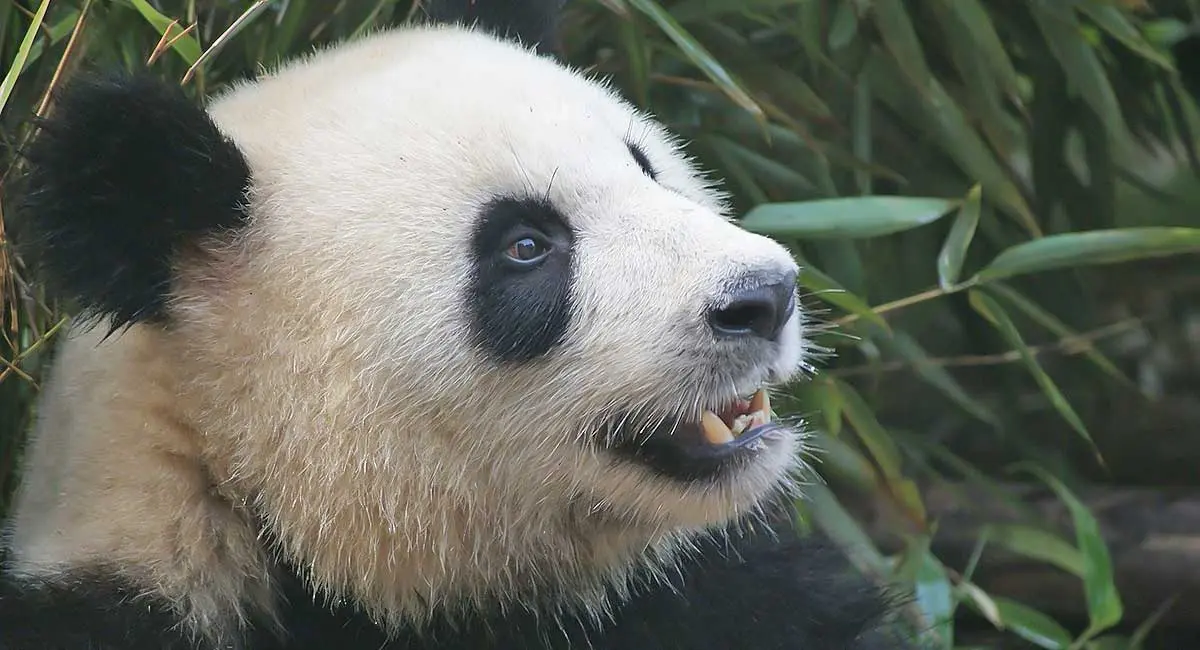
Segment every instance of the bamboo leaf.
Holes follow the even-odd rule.
[[[1174,66],[1166,56],[1151,45],[1136,28],[1116,6],[1088,0],[1080,2],[1074,4],[1102,29],[1137,54],[1151,63],[1168,71],[1174,72]]]
[[[0,84],[0,114],[2,114],[9,97],[23,68],[37,34],[44,20],[50,0],[43,0],[34,15],[17,52],[15,59]]]
[[[1001,283],[989,284],[989,291],[1013,305],[1033,320],[1062,339],[1078,337],[1077,333],[1056,317],[1013,289]],[[1130,379],[1111,361],[1090,342],[1081,342],[1086,351],[1084,355],[1105,373],[1113,377],[1133,390],[1140,390],[1136,383]]]
[[[938,647],[951,648],[953,644],[953,619],[952,612],[954,604],[952,587],[944,567],[928,549],[927,545],[922,545],[921,556],[916,575],[915,588],[917,601],[937,636],[939,642]]]
[[[1113,570],[1109,553],[1098,524],[1090,512],[1059,479],[1038,467],[1026,464],[1025,468],[1052,488],[1070,511],[1076,534],[1077,545],[1084,562],[1084,579],[1090,624],[1083,637],[1089,638],[1119,623],[1123,615],[1123,606],[1115,584]]]
[[[687,59],[700,69],[738,105],[760,119],[764,118],[762,109],[713,56],[655,0],[627,0],[633,6],[650,18],[675,44]]]
[[[902,77],[897,64],[875,51],[868,60],[866,70],[870,77],[872,91],[901,114],[912,115],[919,125],[931,134],[947,155],[958,163],[967,175],[978,180],[992,201],[1032,236],[1041,236],[1041,230],[1026,201],[994,154],[971,125],[955,101],[935,79],[923,93],[915,93],[900,81]]]
[[[836,280],[811,265],[804,265],[800,271],[799,283],[810,291],[821,300],[857,315],[887,331],[891,331],[885,319],[874,311],[866,301],[842,287]]]
[[[1017,328],[1008,316],[992,298],[978,290],[971,290],[968,295],[969,303],[988,320],[992,323],[1013,349],[1017,351],[1047,398],[1060,414],[1091,447],[1099,459],[1099,452],[1086,427],[1054,382],[1042,368],[1023,340]]]
[[[1142,227],[1069,233],[1049,236],[1011,247],[1000,253],[978,276],[980,280],[990,280],[1022,274],[1089,265],[1110,264],[1142,259],[1200,252],[1200,228]]]
[[[754,232],[776,236],[799,238],[870,238],[896,233],[928,224],[940,218],[956,205],[957,201],[949,199],[888,196],[871,196],[827,199],[803,202],[771,203],[754,207],[741,221],[743,227]]]
[[[200,45],[192,34],[188,34],[182,37],[176,38],[185,29],[176,22],[159,12],[145,0],[129,0],[135,9],[157,30],[160,36],[166,35],[166,41],[175,40],[171,47],[190,65],[194,65],[202,53]]]
[[[715,19],[735,13],[739,13],[749,10],[761,10],[776,9],[798,4],[802,4],[806,0],[682,0],[670,6],[670,14],[681,23]]]
[[[1041,648],[1049,650],[1066,650],[1071,644],[1070,634],[1054,620],[1039,611],[1010,599],[1001,597],[993,597],[993,601],[1004,625],[1017,635]]]
[[[1031,2],[1028,6],[1049,48],[1062,67],[1071,86],[1103,121],[1112,141],[1124,150],[1129,150],[1130,145],[1125,123],[1116,95],[1110,83],[1103,65],[1083,34],[1083,29],[1070,7],[1063,3]]]
[[[963,204],[959,209],[950,231],[939,253],[937,260],[939,283],[942,289],[950,289],[958,280],[965,258],[967,250],[973,238],[979,221],[981,209],[981,187],[977,184],[969,192]]]
[[[1021,524],[988,524],[986,530],[989,541],[997,543],[1015,553],[1054,565],[1081,578],[1085,575],[1086,569],[1085,561],[1079,550],[1051,532]]]
[[[906,75],[918,92],[923,93],[932,81],[932,75],[926,63],[924,52],[911,19],[902,0],[872,0],[871,6],[874,17],[874,22],[886,47],[892,54],[896,63]]]
[[[994,22],[984,6],[977,0],[937,0],[941,5],[950,11],[965,30],[969,39],[997,77],[1000,86],[1010,98],[1016,99],[1020,93],[1020,85],[1019,78],[1008,52],[1001,38],[994,28]]]
[[[870,537],[842,506],[826,486],[818,482],[806,487],[805,492],[809,508],[819,527],[846,552],[850,559],[859,569],[880,575],[886,575],[890,569],[888,562],[873,544]]]
[[[901,479],[900,466],[901,462],[899,452],[894,442],[877,420],[869,406],[852,386],[840,380],[834,380],[838,391],[843,399],[843,412],[847,420],[854,428],[859,439],[875,459],[887,480]]]

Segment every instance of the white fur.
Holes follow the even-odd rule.
[[[13,532],[17,564],[28,571],[91,561],[104,555],[157,568],[149,580],[198,611],[199,624],[234,614],[237,597],[268,605],[231,574],[261,575],[262,558],[241,509],[256,504],[321,589],[355,598],[385,622],[418,621],[428,613],[414,594],[433,604],[468,606],[501,597],[604,608],[599,592],[638,567],[666,567],[693,535],[752,511],[798,464],[799,434],[772,441],[749,467],[716,485],[679,485],[582,444],[604,417],[632,408],[648,419],[690,414],[795,374],[806,356],[799,314],[788,323],[775,360],[738,375],[706,371],[712,345],[700,316],[706,300],[737,271],[764,264],[795,268],[784,247],[729,223],[722,202],[661,127],[596,83],[514,46],[459,29],[428,27],[375,35],[290,64],[267,78],[240,85],[213,103],[210,114],[245,153],[253,170],[252,225],[234,241],[213,243],[209,257],[180,261],[171,331],[142,326],[102,344],[92,334],[69,340],[46,394]],[[483,201],[500,192],[547,195],[577,230],[578,311],[562,347],[519,369],[497,369],[468,344],[462,297],[470,231]],[[193,537],[163,539],[200,511],[212,537],[232,540],[232,552],[218,558]],[[659,175],[657,183],[643,174],[626,149],[626,137],[642,146]],[[190,451],[166,458],[165,444],[177,437]],[[206,481],[158,488],[193,472]]]

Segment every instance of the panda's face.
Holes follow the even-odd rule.
[[[729,223],[720,200],[660,127],[597,84],[520,49],[468,32],[427,29],[374,37],[306,60],[219,99],[209,112],[245,155],[251,169],[250,226],[235,241],[181,272],[174,309],[193,384],[216,473],[263,502],[286,541],[338,579],[361,580],[344,550],[369,538],[380,551],[373,567],[394,566],[398,549],[432,545],[461,563],[506,563],[514,575],[567,541],[621,564],[624,554],[678,533],[727,522],[784,484],[797,461],[799,433],[765,422],[764,391],[796,374],[805,359],[795,286],[797,267],[784,247]]]

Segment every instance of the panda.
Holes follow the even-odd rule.
[[[769,394],[812,368],[804,312],[797,304],[797,265],[784,246],[733,224],[722,196],[661,124],[551,53],[560,3],[463,0],[430,5],[430,18],[315,51],[197,107],[174,84],[140,74],[79,73],[62,89],[28,149],[15,211],[18,243],[52,290],[78,306],[43,388],[4,542],[0,645],[4,650],[541,648],[885,650],[916,647],[898,612],[905,599],[855,573],[836,550],[792,531],[789,506],[805,476],[804,432],[772,416]]]

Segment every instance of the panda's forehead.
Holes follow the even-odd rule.
[[[650,148],[666,146],[653,123],[601,83],[509,44],[482,35],[446,28],[427,28],[382,34],[301,59],[256,82],[238,87],[214,103],[211,109],[219,125],[248,147],[307,142],[309,137],[370,138],[380,147],[436,141],[451,150],[468,143],[475,148],[525,148],[527,155],[540,148],[577,152],[577,156],[602,156],[631,142]],[[591,147],[582,152],[577,145]]]

